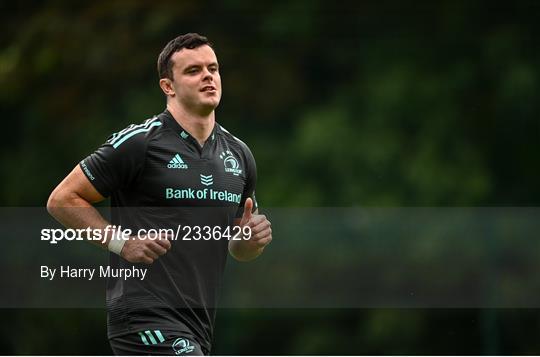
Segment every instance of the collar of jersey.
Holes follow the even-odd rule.
[[[174,131],[178,133],[179,137],[184,140],[189,140],[193,143],[197,143],[196,139],[176,121],[172,114],[166,109],[163,113],[168,120]],[[219,125],[215,121],[212,131],[209,136],[205,142],[211,142],[215,140],[218,132]]]

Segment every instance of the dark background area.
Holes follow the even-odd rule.
[[[53,188],[85,156],[94,150],[113,132],[163,111],[164,105],[155,68],[158,54],[169,40],[184,32],[199,32],[211,38],[220,62],[224,93],[217,115],[218,122],[249,144],[257,160],[259,175],[257,195],[262,207],[536,206],[540,198],[540,176],[539,65],[540,5],[535,1],[498,2],[484,1],[316,1],[298,0],[264,3],[230,0],[217,3],[198,1],[22,1],[1,3],[0,64],[0,112],[4,133],[0,147],[1,206],[43,206]],[[534,309],[297,309],[222,309],[218,314],[214,354],[539,354],[538,332],[540,313]],[[3,309],[0,339],[0,354],[111,354],[106,338],[104,310]]]

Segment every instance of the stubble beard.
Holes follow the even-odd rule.
[[[203,117],[209,115],[219,106],[220,100],[220,96],[216,96],[215,99],[197,97],[187,101],[178,101],[180,106],[185,108],[189,112],[191,112]]]

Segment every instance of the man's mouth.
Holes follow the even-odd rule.
[[[209,92],[216,91],[216,88],[213,86],[206,86],[202,87],[200,91],[203,92]]]

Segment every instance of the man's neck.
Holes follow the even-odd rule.
[[[215,122],[215,112],[213,111],[207,115],[199,115],[186,111],[182,107],[168,104],[167,109],[178,123],[195,138],[201,147],[202,147],[214,128]]]

